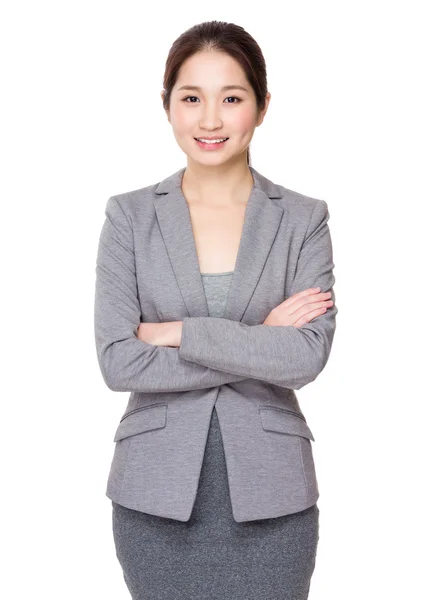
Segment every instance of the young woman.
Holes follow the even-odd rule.
[[[294,392],[315,379],[327,363],[335,330],[333,259],[326,202],[301,195],[267,179],[250,165],[249,146],[256,127],[261,125],[269,105],[264,58],[257,43],[241,26],[213,21],[190,28],[175,41],[167,58],[162,102],[177,142],[187,157],[187,166],[154,185],[109,198],[97,256],[95,314],[96,347],[101,371],[110,390],[130,392],[129,402],[115,433],[115,450],[106,492],[112,502],[114,543],[125,580],[133,600],[263,600],[306,600],[315,564],[319,531],[318,487],[311,445],[313,437]]]

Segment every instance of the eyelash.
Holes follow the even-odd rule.
[[[242,100],[239,98],[234,96],[230,96],[226,98],[234,98],[240,102],[227,103],[230,104],[236,104],[241,102]],[[196,98],[196,96],[188,96],[184,98],[183,101],[186,102],[188,98]],[[188,102],[186,103],[195,104],[194,102],[193,102]]]

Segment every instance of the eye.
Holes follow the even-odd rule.
[[[226,98],[227,99],[232,99],[232,98],[238,101],[239,102],[227,102],[230,103],[238,103],[242,101],[240,98],[234,96],[231,96]],[[184,103],[185,102],[189,99],[191,98],[195,99],[198,97],[194,96],[188,96],[183,99]],[[196,103],[194,102],[187,102],[190,103]]]

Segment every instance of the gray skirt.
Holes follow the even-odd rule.
[[[196,500],[190,520],[184,522],[152,515],[127,508],[112,501],[112,525],[117,558],[122,568],[124,579],[133,600],[307,600],[316,560],[319,531],[319,508],[316,504],[300,512],[273,518],[238,523],[233,519],[228,485],[226,464],[217,414],[214,408],[202,467]]]

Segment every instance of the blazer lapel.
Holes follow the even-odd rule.
[[[275,184],[256,171],[253,167],[249,167],[253,176],[254,182],[247,205],[239,248],[223,318],[241,321],[259,279],[279,227],[284,209],[271,199],[282,198],[282,192]],[[164,243],[189,316],[209,316],[207,303],[201,276],[189,209],[181,187],[182,178],[185,171],[184,167],[158,184],[155,189],[157,196],[154,205]]]

